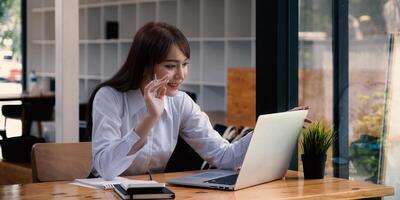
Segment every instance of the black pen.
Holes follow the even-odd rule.
[[[149,168],[147,171],[147,172],[149,176],[149,178],[151,181],[152,179],[153,181],[152,176]]]

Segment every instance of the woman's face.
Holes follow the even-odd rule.
[[[170,79],[166,86],[167,90],[166,95],[169,96],[175,96],[180,86],[185,78],[186,78],[188,65],[189,60],[188,59],[176,45],[173,45],[170,50],[165,60],[159,64],[156,65],[154,69],[154,73],[155,73],[157,79],[161,79],[163,77],[168,74]]]

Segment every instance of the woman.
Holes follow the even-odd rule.
[[[231,169],[238,168],[242,163],[251,135],[245,137],[234,144],[230,144],[214,131],[208,118],[186,93],[178,91],[179,87],[187,74],[190,51],[188,42],[184,35],[176,28],[168,24],[151,22],[142,27],[136,34],[126,61],[120,70],[109,80],[99,85],[93,93],[89,102],[89,109],[92,108],[92,122],[89,121],[89,127],[92,127],[93,174],[108,179],[121,175],[127,175],[144,174],[149,170],[157,172],[163,171],[175,147],[179,135],[198,152],[200,156],[212,165],[221,168]]]
[[[178,91],[187,74],[190,51],[188,42],[184,35],[175,27],[164,23],[157,23],[151,22],[142,27],[136,34],[126,61],[120,70],[109,80],[99,85],[93,93],[89,102],[89,109],[91,109],[92,123],[89,118],[89,127],[92,127],[93,175],[102,177],[106,179],[111,179],[120,175],[128,175],[143,174],[149,171],[159,172],[163,171],[175,147],[179,135],[206,161],[217,168],[234,169],[240,167],[250,140],[251,134],[232,144],[223,139],[213,128],[207,116],[191,98],[186,93]]]

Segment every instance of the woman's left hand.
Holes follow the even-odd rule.
[[[305,110],[309,110],[310,107],[308,106],[297,106],[299,107],[295,107],[289,110],[290,111]],[[308,118],[307,118],[303,121],[307,123],[312,123],[312,120]]]

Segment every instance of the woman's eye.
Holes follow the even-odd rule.
[[[186,67],[190,64],[188,63],[184,63],[183,66]]]
[[[173,68],[177,65],[164,65],[168,68]]]

